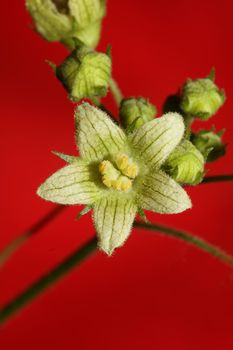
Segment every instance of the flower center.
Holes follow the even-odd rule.
[[[138,167],[127,155],[123,154],[118,154],[114,160],[114,164],[107,160],[102,161],[99,165],[99,170],[102,176],[102,181],[106,187],[115,189],[119,191],[128,191],[132,186],[134,180],[138,174]]]

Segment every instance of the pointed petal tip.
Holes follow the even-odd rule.
[[[43,199],[46,200],[47,200],[47,199],[44,192],[43,187],[45,186],[42,186],[45,184],[40,185],[36,191],[37,196],[38,196]]]
[[[185,190],[183,188],[183,199],[182,203],[179,208],[179,209],[176,213],[178,214],[183,212],[187,210],[192,208],[192,202],[189,196]]]
[[[109,257],[111,257],[113,254],[115,250],[115,248],[111,248],[111,250],[109,247],[105,247],[100,244],[102,243],[99,243],[98,246],[99,250],[100,250],[104,253]]]

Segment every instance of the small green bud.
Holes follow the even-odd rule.
[[[193,143],[196,147],[203,155],[206,159],[207,162],[211,162],[216,160],[225,154],[226,150],[226,144],[222,144],[222,138],[224,131],[224,130],[217,133],[216,133],[212,130],[204,130],[192,135],[192,141]]]
[[[219,89],[217,85],[212,81],[212,75],[204,79],[198,79],[194,80],[188,79],[183,87],[183,91],[181,103],[181,108],[185,114],[189,114],[203,120],[206,120],[213,116],[224,103],[225,99],[224,91]]]
[[[201,182],[204,174],[204,157],[194,145],[190,141],[186,140],[176,147],[176,148],[171,154],[167,160],[164,167],[167,173],[176,181],[183,184],[188,184],[193,185],[197,184]]]
[[[96,47],[100,39],[101,23],[105,14],[106,0],[31,0],[26,0],[26,6],[32,17],[37,31],[48,41],[60,41],[70,47],[74,48],[75,43],[72,38],[76,38],[80,40],[86,45],[92,47]]]
[[[145,99],[141,97],[137,98],[131,97],[132,98],[127,98],[122,100],[120,108],[120,116],[121,122],[125,129],[132,131],[138,128],[155,117],[157,112],[156,107],[150,103]]]
[[[56,74],[58,79],[62,82],[64,86],[70,94],[70,98],[74,101],[78,101],[84,98],[91,98],[106,96],[111,75],[111,60],[109,56],[103,53],[96,52],[86,47],[82,46],[74,50],[65,60],[61,65],[56,68]]]

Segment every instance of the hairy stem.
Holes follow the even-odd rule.
[[[0,253],[0,266],[3,266],[6,261],[13,255],[15,251],[19,249],[28,239],[29,238],[37,233],[42,229],[54,219],[63,211],[68,207],[60,205],[53,208],[53,209],[40,219],[30,228],[22,234],[7,245]]]
[[[37,233],[51,221],[58,215],[66,208],[68,207],[60,205],[51,210],[50,212],[43,217],[34,225],[28,230],[14,240],[3,249],[0,253],[0,267],[4,265],[8,259],[12,256],[14,252],[20,248],[27,240],[28,238]],[[229,175],[223,175],[211,176],[205,177],[201,184],[212,183],[216,182],[229,181],[233,181],[233,175],[231,174]]]
[[[64,261],[59,264],[52,270],[46,274],[28,288],[12,301],[0,310],[0,324],[2,324],[6,321],[17,312],[33,300],[38,296],[45,290],[50,287],[52,287],[55,283],[69,272],[76,266],[77,266],[91,255],[95,251],[97,246],[97,241],[95,237],[81,247],[77,249],[74,253],[67,257]]]
[[[118,106],[120,106],[120,104],[123,98],[123,96],[119,87],[116,81],[112,78],[111,78],[109,83],[110,87],[110,89],[117,105]]]
[[[182,240],[192,245],[193,245],[217,258],[223,262],[229,265],[233,265],[233,257],[217,247],[209,243],[202,239],[192,235],[189,233],[160,225],[154,224],[148,224],[141,222],[135,222],[134,225],[135,228],[139,228],[154,231],[160,232],[165,234]]]
[[[209,176],[205,177],[202,182],[203,183],[205,184],[206,183],[220,182],[233,181],[233,174],[228,174],[230,175],[223,175]]]
[[[6,321],[13,315],[33,300],[49,287],[54,285],[55,283],[69,272],[80,264],[92,253],[96,250],[97,244],[96,238],[94,238],[89,241],[58,265],[52,270],[36,282],[12,301],[0,310],[0,323],[4,323]],[[216,247],[199,238],[188,233],[164,226],[155,224],[148,224],[139,222],[135,222],[133,227],[153,231],[157,231],[182,240],[197,247],[202,250],[207,252],[216,257],[220,260],[228,264],[233,266],[233,257]]]

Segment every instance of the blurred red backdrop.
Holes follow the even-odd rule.
[[[167,349],[192,350],[196,349],[229,350],[233,348],[233,274],[233,270],[210,256],[179,241],[154,233],[135,230],[125,245],[110,258],[101,253],[95,255],[13,318],[0,331],[0,346],[2,350],[79,349]],[[1,2],[1,87],[1,182],[1,226],[0,249],[17,236],[53,207],[36,196],[35,191],[40,183],[64,163],[50,153],[51,149],[75,154],[73,112],[74,107],[68,100],[66,94],[45,62],[45,58],[59,63],[67,52],[60,44],[50,44],[44,41],[30,29],[30,20],[24,8],[24,1]],[[209,126],[215,123],[217,130],[226,127],[225,141],[229,142],[228,152],[225,157],[208,167],[210,174],[233,173],[233,148],[231,142],[233,134],[232,112],[233,106],[232,64],[233,60],[232,43],[232,1],[203,0],[187,1],[121,0],[109,2],[100,49],[104,50],[109,42],[113,45],[114,74],[126,96],[137,95],[148,97],[160,110],[165,97],[176,90],[188,77],[197,78],[208,74],[212,66],[216,67],[218,84],[226,90],[227,102],[217,115],[208,122]],[[0,272],[0,302],[2,306],[92,236],[94,231],[89,214],[78,222],[74,221],[79,207],[70,207],[19,250]],[[218,245],[233,254],[232,218],[233,188],[232,182],[197,186],[189,190],[194,206],[192,210],[176,216],[149,215],[152,221],[175,226],[192,232]],[[105,101],[109,108],[115,106],[109,96]]]

